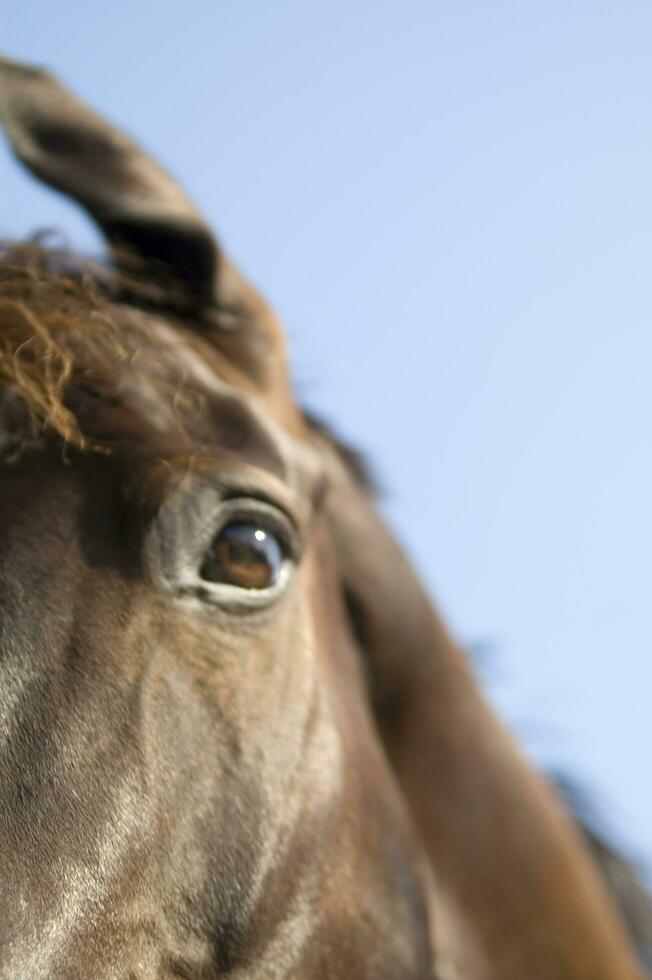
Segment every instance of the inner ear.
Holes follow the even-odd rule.
[[[114,221],[106,228],[107,236],[113,244],[118,263],[125,250],[138,257],[147,265],[153,258],[173,275],[175,281],[187,287],[189,298],[194,298],[195,302],[212,304],[214,298],[217,263],[221,260],[217,249],[211,238],[200,229],[189,226],[184,229],[178,224],[172,228],[167,222],[157,222],[130,224],[124,221]]]

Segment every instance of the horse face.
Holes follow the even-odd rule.
[[[132,392],[123,373],[123,418],[140,418],[140,442],[131,453],[83,453],[46,439],[3,459],[0,495],[0,589],[2,596],[0,682],[2,719],[0,838],[0,975],[9,977],[322,976],[428,977],[430,958],[418,853],[368,714],[365,683],[341,590],[327,522],[328,461],[316,442],[286,433],[257,399],[219,377],[181,336],[169,337],[158,318],[138,351],[142,360],[166,367],[174,387],[192,389],[179,431],[164,433],[164,443],[180,443],[173,458],[143,451],[168,407],[165,394],[146,393],[147,372]],[[7,395],[7,440],[16,403]]]

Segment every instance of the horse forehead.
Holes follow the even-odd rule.
[[[179,384],[179,389],[199,393],[201,406],[193,405],[192,398],[184,414],[199,443],[204,439],[217,450],[223,449],[265,469],[297,488],[317,478],[323,463],[316,444],[300,437],[295,425],[288,427],[279,417],[284,411],[274,412],[275,406],[249,385],[212,350],[213,356],[208,363],[206,352],[194,338],[182,335],[163,319],[157,319],[150,325],[153,337],[167,357]],[[151,399],[147,412],[159,417],[159,428],[165,430],[171,423],[170,411],[175,412],[178,406],[171,404],[168,396],[163,395]],[[293,413],[292,422],[296,420],[298,413]]]

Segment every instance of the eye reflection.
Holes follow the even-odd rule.
[[[260,590],[269,588],[276,584],[284,561],[284,550],[279,538],[275,533],[256,522],[234,521],[224,526],[211,545],[200,572],[202,578],[210,582],[234,585],[243,589]]]

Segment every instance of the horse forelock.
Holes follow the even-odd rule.
[[[249,379],[220,350],[214,329],[208,345],[201,336],[205,325],[181,316],[176,306],[175,282],[161,277],[154,303],[150,284],[135,277],[128,284],[108,266],[36,242],[0,245],[0,314],[3,326],[0,336],[0,452],[5,458],[53,443],[62,450],[163,460],[170,466],[187,470],[201,465],[219,449],[259,464],[281,476],[299,463],[314,472],[323,445],[328,445],[358,485],[371,495],[378,487],[366,459],[312,413],[298,411],[299,427],[275,422],[269,404],[255,406],[260,401]]]
[[[19,441],[22,446],[38,440],[53,440],[75,449],[106,454],[130,454],[178,458],[210,451],[216,412],[210,401],[220,400],[219,415],[227,418],[232,442],[244,439],[244,429],[264,428],[259,419],[253,422],[239,395],[252,387],[212,343],[210,347],[211,367],[206,367],[193,347],[203,343],[194,325],[178,317],[174,310],[149,309],[125,298],[122,285],[117,285],[110,271],[98,265],[33,243],[0,248],[0,315],[4,324],[0,336],[0,390],[3,396],[0,423],[5,441]],[[277,451],[269,438],[265,449],[270,459]],[[266,441],[260,431],[260,444]]]

